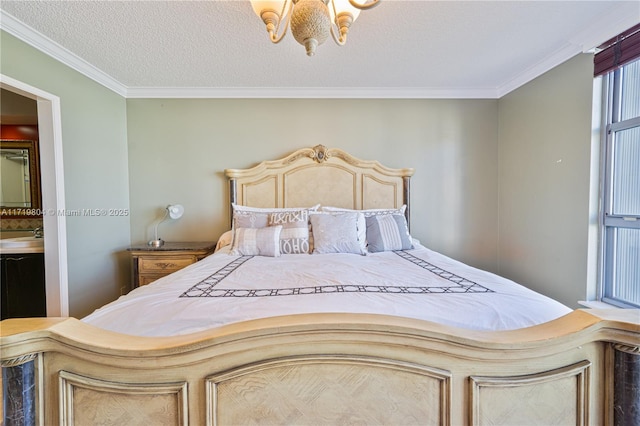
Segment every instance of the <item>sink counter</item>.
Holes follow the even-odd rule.
[[[26,236],[23,237],[0,239],[0,254],[14,254],[37,253],[44,253],[44,238],[37,238],[34,236]]]

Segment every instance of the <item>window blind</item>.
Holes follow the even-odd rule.
[[[640,24],[635,26],[602,44],[598,49],[602,49],[594,55],[594,76],[599,76],[612,71],[640,57]]]

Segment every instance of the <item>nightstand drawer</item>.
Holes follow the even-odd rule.
[[[159,247],[153,247],[143,244],[131,247],[127,250],[131,253],[133,270],[133,288],[148,284],[156,280],[186,267],[213,253],[215,246],[215,242],[168,242]]]
[[[146,285],[155,281],[169,274],[140,274],[138,278],[138,285],[141,286]]]
[[[149,258],[143,257],[139,258],[139,273],[150,272],[166,272],[164,273],[174,272],[196,262],[196,258],[192,256],[187,257],[178,257],[156,258]]]

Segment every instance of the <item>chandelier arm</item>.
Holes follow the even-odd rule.
[[[280,42],[283,39],[287,32],[288,26],[289,28],[289,22],[291,17],[290,13],[287,17],[284,27],[284,29],[280,35],[278,36],[277,34],[280,29],[280,21],[278,24],[276,28],[274,33],[272,33],[270,38],[272,43],[276,44]]]
[[[278,32],[280,31],[281,23],[279,19],[274,32],[270,34],[270,38],[272,43],[277,44],[283,39],[287,32],[289,25],[292,13],[293,1],[286,1],[283,5],[282,10],[279,16],[285,16],[285,11],[288,5],[288,10],[286,14],[286,21],[282,32],[278,37]]]
[[[366,2],[362,4],[358,3],[354,0],[349,0],[349,2],[353,7],[361,10],[365,10],[370,9],[376,6],[380,3],[381,0],[374,0],[370,3],[366,3]]]
[[[337,26],[333,22],[330,27],[330,32],[335,43],[341,46],[345,45],[346,43],[346,34],[342,35],[338,37],[336,34],[336,30]]]

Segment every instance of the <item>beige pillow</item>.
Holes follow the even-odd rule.
[[[236,228],[234,231],[233,245],[230,253],[233,255],[262,256],[276,257],[280,256],[280,234],[282,230],[282,226],[270,226],[272,227],[254,228]]]

